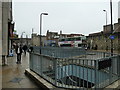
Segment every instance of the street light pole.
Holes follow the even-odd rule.
[[[112,0],[110,0],[110,6],[111,18],[111,36],[113,32],[113,28],[112,19]],[[113,55],[113,40],[111,38],[111,55]]]
[[[107,30],[107,11],[106,10],[102,10],[106,13],[106,32]]]
[[[107,33],[107,10],[103,10],[106,14],[106,28],[105,29]],[[106,52],[108,50],[107,41],[107,35],[105,35],[106,41]]]
[[[42,35],[41,37],[42,27],[42,15],[48,15],[48,13],[41,13],[40,16],[40,55],[41,53],[41,46],[42,44],[41,39]]]

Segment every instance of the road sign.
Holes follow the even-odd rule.
[[[110,39],[114,40],[112,39],[115,39],[115,37],[116,36],[112,35],[111,34]]]

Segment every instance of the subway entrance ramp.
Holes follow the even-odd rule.
[[[57,74],[57,78],[61,84],[62,83],[68,85],[78,86],[88,88],[92,88],[96,82],[97,80],[97,83],[101,83],[104,82],[104,81],[109,79],[110,75],[109,73],[100,71],[98,70],[96,71],[93,69],[88,68],[77,65],[65,65],[67,66],[58,67],[57,70],[58,71]],[[97,77],[95,79],[95,73],[98,74],[100,74],[98,75],[102,77]]]
[[[33,52],[34,53],[30,53],[30,69],[36,73],[41,76],[50,83],[57,87],[62,88],[67,88],[74,89],[78,88],[79,89],[84,88],[88,89],[93,88],[104,88],[106,87],[117,80],[119,80],[120,78],[120,56],[118,55],[109,53],[101,52],[86,51],[81,49],[73,48],[47,48],[43,47],[45,48],[41,48],[41,54]]]

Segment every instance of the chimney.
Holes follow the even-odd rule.
[[[60,36],[62,33],[62,31],[60,31]]]

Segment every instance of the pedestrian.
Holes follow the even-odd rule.
[[[33,47],[31,45],[29,49],[30,49],[30,52],[33,52]]]
[[[24,45],[23,48],[25,56],[26,54],[26,52],[28,48],[27,45]]]
[[[21,59],[22,51],[22,47],[19,43],[16,45],[16,49],[14,50],[16,50],[17,58],[17,64],[21,63]]]

